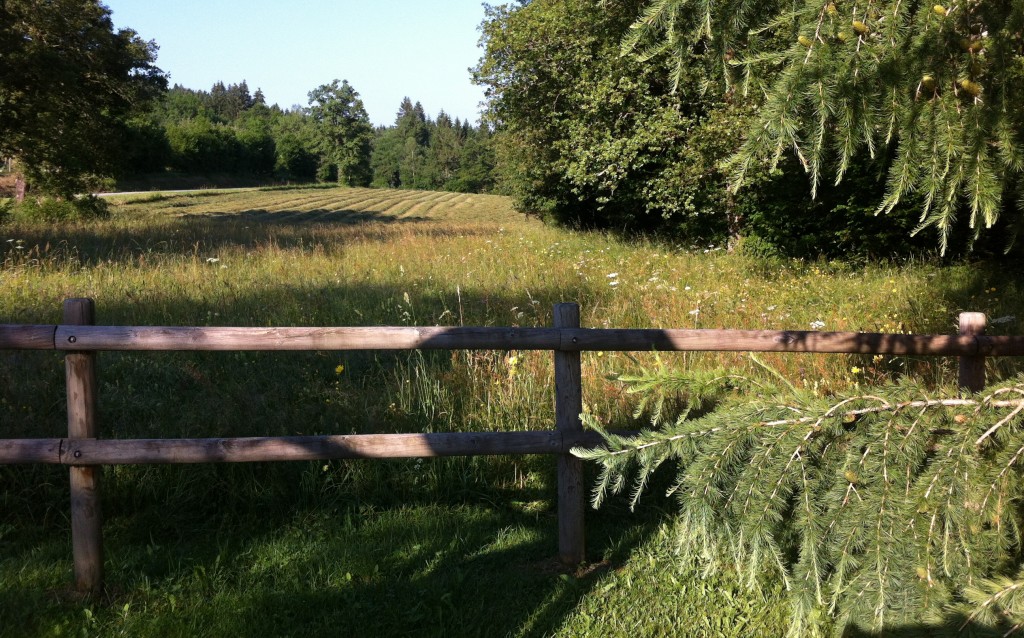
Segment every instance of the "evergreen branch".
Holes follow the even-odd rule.
[[[1023,445],[1015,451],[1008,461],[1002,464],[995,480],[989,485],[981,504],[981,509],[984,510],[993,493],[998,490],[998,486],[1006,477],[1009,471],[1015,466],[1017,462],[1024,453],[1024,445]]]
[[[1024,402],[1021,402],[1016,408],[1005,417],[983,433],[975,442],[976,445],[980,445],[990,436],[994,434],[997,430],[1010,421],[1024,410]],[[1024,400],[1024,392],[1017,388],[1003,389],[1006,391],[1018,392]]]
[[[1016,595],[1018,591],[1024,589],[1024,580],[1012,581],[1006,578],[997,580],[987,580],[981,584],[983,589],[969,589],[968,597],[978,599],[975,611],[970,614],[959,628],[961,632],[969,625],[980,618],[984,614],[989,613],[998,604]],[[1021,622],[1018,622],[1003,635],[1007,636],[1015,632],[1021,626]]]
[[[673,373],[662,368],[629,378],[636,397],[674,387],[681,395],[671,402],[681,417],[672,422],[662,414],[663,427],[627,439],[606,434],[607,448],[573,453],[601,464],[594,502],[623,489],[628,475],[633,475],[630,504],[635,505],[654,471],[672,461],[678,473],[668,492],[679,499],[679,532],[684,546],[703,557],[709,570],[726,554],[752,587],[769,574],[782,578],[792,602],[791,636],[822,631],[822,621],[865,622],[878,629],[940,607],[950,596],[963,598],[970,587],[1002,575],[1020,544],[1020,495],[1024,493],[1024,477],[1017,469],[1024,453],[1024,377],[971,397],[930,397],[908,380],[848,397],[818,398],[783,383],[784,391],[762,383],[745,384],[746,398],[720,385],[711,410],[694,417],[688,391],[711,379],[733,377],[727,374]]]
[[[908,401],[893,405],[887,404],[883,398],[867,395],[845,399],[831,408],[820,417],[802,417],[794,419],[780,419],[755,423],[760,427],[771,427],[816,422],[817,426],[826,418],[838,416],[854,419],[860,416],[910,408],[955,407],[972,407],[986,404],[992,407],[1015,407],[1012,416],[1017,416],[1024,408],[1024,398],[1019,401],[995,401],[983,402],[967,399],[941,399]],[[641,433],[632,439],[613,435],[606,435],[606,441],[616,440],[620,443],[618,449],[608,452],[600,449],[574,448],[570,452],[578,457],[588,460],[633,453],[653,447],[665,445],[675,441],[712,434],[724,430],[720,426],[706,429],[672,435],[629,447],[620,447],[648,437],[648,433]],[[848,410],[838,414],[835,410],[843,405],[860,400],[876,400],[884,403],[879,407]],[[978,445],[987,437],[983,436],[977,441]],[[790,406],[780,406],[789,409],[797,409]],[[1024,388],[1020,393],[1024,396]]]

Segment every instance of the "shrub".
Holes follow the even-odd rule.
[[[94,219],[102,219],[109,216],[109,207],[106,201],[92,195],[71,200],[51,198],[29,199],[12,207],[9,216],[18,221],[39,222],[61,222]]]

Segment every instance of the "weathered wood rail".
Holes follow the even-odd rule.
[[[581,461],[570,454],[571,447],[599,445],[601,438],[581,427],[582,387],[580,356],[581,351],[735,351],[959,356],[959,380],[962,387],[975,391],[984,385],[986,356],[1024,356],[1024,336],[985,336],[986,318],[982,313],[962,313],[958,335],[919,335],[843,332],[652,329],[582,329],[577,304],[555,304],[553,328],[453,327],[351,327],[317,328],[96,326],[92,299],[66,300],[62,325],[0,325],[0,349],[64,351],[66,360],[68,434],[66,438],[0,439],[0,464],[59,464],[69,466],[75,583],[82,592],[98,592],[103,582],[102,536],[99,491],[100,470],[103,465],[366,459],[513,454],[553,454],[557,456],[559,553],[562,562],[576,564],[584,561],[584,517],[585,497]],[[97,351],[233,351],[406,350],[410,349],[546,350],[554,353],[555,385],[555,429],[550,431],[249,437],[193,439],[100,439],[97,421],[95,360]]]

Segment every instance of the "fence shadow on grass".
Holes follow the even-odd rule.
[[[216,618],[216,624],[227,624],[229,634],[328,636],[347,635],[391,635],[459,636],[548,635],[557,630],[578,603],[600,580],[600,572],[564,573],[553,559],[557,544],[553,516],[537,519],[500,511],[483,511],[477,508],[414,508],[378,512],[361,524],[346,523],[344,518],[326,523],[305,542],[323,542],[315,550],[274,568],[238,595],[226,617]],[[611,533],[632,538],[619,544],[612,561],[624,560],[632,546],[645,536],[644,530],[631,529]],[[242,558],[263,554],[264,539],[257,539],[239,551]]]

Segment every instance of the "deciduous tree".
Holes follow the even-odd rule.
[[[370,164],[371,144],[373,131],[368,115],[358,94],[347,81],[334,80],[331,84],[322,85],[309,93],[309,115],[312,120],[315,139],[320,156],[322,169],[335,173],[339,183],[354,186],[368,186],[372,177]]]
[[[155,65],[156,43],[143,41],[132,29],[114,30],[109,9],[96,0],[3,0],[0,4],[0,146],[0,155],[17,159],[31,181],[44,189],[67,197],[91,187],[91,176],[113,174],[127,117],[167,87],[164,75]]]
[[[670,229],[681,234],[722,236],[735,209],[722,187],[725,182],[716,161],[738,147],[737,124],[743,112],[731,110],[720,90],[705,90],[714,79],[700,67],[696,52],[685,84],[673,95],[666,55],[654,55],[646,62],[620,55],[620,41],[639,14],[635,3],[580,0],[535,0],[525,5],[490,7],[482,29],[485,54],[474,72],[475,81],[484,86],[489,100],[487,117],[496,129],[495,141],[500,189],[512,195],[520,209],[565,223],[645,231]],[[687,143],[697,137],[713,112],[715,131],[706,139],[710,156],[694,157]]]

